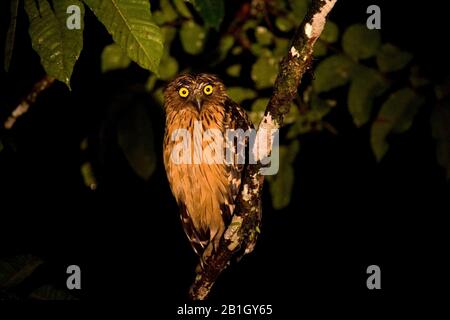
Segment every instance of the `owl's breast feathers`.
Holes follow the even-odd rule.
[[[167,110],[166,119],[166,128],[164,142],[164,162],[169,182],[173,193],[180,208],[183,228],[191,243],[195,252],[201,256],[204,250],[214,250],[217,246],[223,233],[230,222],[235,207],[234,202],[241,184],[241,176],[245,165],[236,163],[227,163],[225,158],[225,143],[226,131],[240,129],[245,131],[253,127],[246,113],[238,104],[228,98],[221,104],[208,104],[200,113],[190,107],[176,110]],[[214,129],[222,133],[221,138],[213,136],[201,142],[203,150],[215,140],[223,144],[223,160],[219,163],[206,163],[202,161],[198,163],[175,163],[171,158],[175,145],[180,144],[178,140],[173,141],[173,135],[176,129],[187,129],[192,138],[191,151],[194,158],[194,128],[196,123],[201,125],[204,132],[209,129]]]

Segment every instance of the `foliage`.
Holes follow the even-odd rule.
[[[163,47],[161,31],[151,19],[150,2],[145,0],[137,0],[132,2],[124,0],[83,0],[85,2],[104,25],[115,41],[127,54],[130,58],[144,68],[156,72],[158,67],[162,52]]]
[[[206,27],[210,26],[216,28],[214,29],[219,29],[221,23],[223,19],[225,9],[224,8],[224,0],[193,0],[194,5],[202,17]]]
[[[26,283],[41,266],[44,265],[44,261],[40,258],[32,255],[19,255],[3,258],[5,259],[0,260],[0,300],[5,299],[9,300],[14,299],[47,300],[72,300],[77,299],[65,290],[57,288],[52,285],[45,285],[32,291],[29,293],[25,293],[26,297],[22,297],[23,293],[23,290],[17,290],[17,288]]]
[[[0,288],[7,288],[16,286],[29,276],[38,266],[42,264],[42,260],[34,256],[29,255],[19,256],[11,257],[0,262]]]
[[[131,60],[128,56],[122,49],[119,45],[114,43],[104,47],[101,58],[101,69],[103,73],[108,71],[127,68],[131,64]]]
[[[33,0],[25,0],[25,9],[30,20],[29,32],[31,39],[33,48],[40,56],[42,65],[48,74],[65,83],[70,87],[70,79],[73,69],[82,49],[83,43],[82,39],[83,29],[75,30],[69,30],[66,26],[66,21],[67,17],[66,10],[71,5],[76,5],[83,9],[83,4],[79,1],[65,0],[55,2],[52,9],[49,3],[45,0],[40,0],[36,2]],[[82,9],[82,16],[84,12]]]
[[[272,196],[273,207],[276,209],[281,209],[289,205],[294,181],[294,169],[293,164],[298,153],[300,145],[298,141],[296,140],[285,146],[279,146],[277,150],[273,150],[274,154],[279,153],[279,173],[273,176],[269,176],[268,180],[270,184],[270,189]]]
[[[10,18],[10,22],[6,37],[5,45],[4,64],[4,68],[6,72],[8,72],[13,52],[13,45],[15,36],[16,28],[16,22],[19,5],[19,0],[12,0],[11,3]]]
[[[135,63],[150,72],[144,87],[157,103],[162,104],[162,87],[179,73],[193,70],[190,65],[183,65],[183,61],[201,62],[202,71],[218,72],[221,77],[229,79],[228,91],[231,97],[247,109],[253,122],[257,125],[266,105],[278,71],[279,61],[288,50],[291,37],[306,13],[309,0],[256,1],[239,4],[234,19],[224,22],[225,9],[233,5],[223,0],[167,0],[153,1],[141,0],[130,1],[120,0],[24,0],[24,8],[30,22],[29,31],[32,44],[46,72],[69,86],[72,73],[83,46],[83,30],[67,30],[65,23],[67,15],[65,8],[72,3],[80,6],[83,15],[86,5],[111,34],[113,42],[105,47],[101,56],[101,68],[103,72],[112,72],[130,67]],[[339,134],[339,126],[328,121],[335,107],[346,108],[356,128],[370,128],[370,144],[376,161],[381,161],[388,151],[390,137],[407,131],[414,124],[414,117],[422,105],[430,102],[423,93],[430,87],[430,80],[422,76],[412,54],[401,49],[390,43],[384,43],[378,30],[368,30],[364,24],[355,24],[343,29],[332,21],[328,21],[322,34],[315,46],[312,79],[306,80],[286,119],[280,147],[280,174],[269,179],[273,205],[277,210],[286,207],[289,203],[295,168],[293,164],[303,135],[325,130]],[[152,173],[156,163],[152,138],[152,120],[143,115],[141,107],[135,107],[116,128],[118,143],[130,165],[139,176],[147,180]],[[448,103],[443,103],[436,93],[439,106],[432,114],[433,135],[437,142],[438,162],[450,172],[448,125]],[[15,15],[22,13],[17,1],[12,1],[10,25],[7,34],[4,68],[8,70],[14,43]],[[88,186],[94,185],[94,175],[90,164],[85,162],[82,172]]]
[[[130,165],[137,174],[144,179],[148,179],[152,174],[156,167],[156,161],[155,150],[153,142],[153,133],[151,121],[143,105],[139,104],[126,104],[130,107],[122,113],[117,126],[118,144],[123,151]]]
[[[71,295],[66,291],[55,287],[51,285],[45,285],[40,287],[35,290],[30,294],[30,298],[37,300],[43,300],[48,301],[46,300],[58,301],[73,300],[77,300],[76,298]]]

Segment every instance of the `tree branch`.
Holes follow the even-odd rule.
[[[337,0],[313,0],[306,17],[296,31],[289,51],[286,56],[282,59],[272,95],[266,108],[265,114],[259,126],[256,138],[258,148],[254,147],[252,151],[254,157],[259,163],[249,166],[242,180],[241,191],[236,200],[236,207],[232,222],[224,234],[217,252],[206,259],[204,269],[199,268],[194,282],[189,293],[191,300],[205,300],[217,278],[226,267],[239,248],[246,248],[245,253],[251,252],[256,244],[256,240],[259,229],[261,211],[260,203],[264,177],[261,173],[262,166],[260,160],[270,155],[275,131],[279,129],[285,116],[289,111],[290,103],[296,95],[302,76],[310,67],[314,44],[321,34],[325,25],[327,16],[335,4]],[[261,148],[261,143],[267,147]]]
[[[7,129],[11,129],[15,123],[18,118],[28,111],[29,107],[34,104],[37,98],[41,93],[47,89],[54,83],[55,80],[56,79],[46,74],[42,79],[35,83],[31,91],[16,107],[8,118],[4,123],[4,127]]]

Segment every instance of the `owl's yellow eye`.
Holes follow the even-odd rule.
[[[189,94],[189,90],[187,88],[183,87],[184,88],[179,89],[179,95],[184,98],[186,98]]]
[[[213,89],[212,85],[208,85],[206,86],[205,86],[203,90],[206,95],[208,95],[212,94],[213,90]]]

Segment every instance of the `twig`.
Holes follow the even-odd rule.
[[[38,96],[52,85],[55,80],[52,76],[46,75],[34,85],[31,91],[19,104],[13,111],[6,121],[4,123],[4,127],[7,129],[11,129],[19,117],[28,111],[29,107],[36,101]]]
[[[303,74],[309,69],[313,51],[313,47],[323,30],[328,14],[334,6],[337,0],[313,0],[310,8],[304,20],[298,28],[292,42],[289,52],[282,60],[280,64],[280,70],[276,79],[273,93],[266,108],[265,114],[261,122],[257,133],[256,140],[269,142],[266,149],[261,151],[261,148],[252,150],[255,159],[260,160],[270,155],[272,150],[273,132],[279,129],[285,116],[289,111],[290,102],[294,99]],[[224,234],[219,247],[215,254],[211,255],[206,261],[204,269],[198,269],[196,277],[189,293],[191,300],[205,300],[216,280],[239,248],[246,248],[246,253],[251,252],[256,242],[256,235],[259,231],[261,193],[265,176],[260,174],[261,163],[253,165],[249,165],[242,180],[242,186],[241,191],[236,200],[236,207],[232,222]]]

